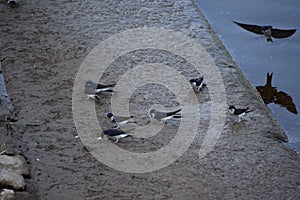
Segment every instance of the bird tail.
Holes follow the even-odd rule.
[[[253,111],[255,110],[249,110],[249,107],[247,107],[245,113],[248,113]]]
[[[272,77],[273,73],[267,73],[267,78],[266,85],[270,87],[272,87]]]
[[[100,88],[102,89],[97,89],[96,88],[95,93],[108,92],[112,92],[114,91],[110,88]]]
[[[108,84],[110,85],[105,85],[105,87],[113,87],[117,84]]]
[[[273,44],[273,42],[272,38],[267,38],[267,42],[272,42]]]
[[[182,116],[180,115],[176,115],[172,118],[182,118]]]
[[[178,110],[171,112],[167,113],[167,116],[171,116],[174,115],[182,110],[183,109],[178,109]]]

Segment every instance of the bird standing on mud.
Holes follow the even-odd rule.
[[[104,130],[101,134],[101,136],[96,139],[101,140],[105,134],[108,138],[116,139],[114,143],[118,143],[119,140],[123,138],[130,137],[132,136],[127,134],[126,133],[126,132],[120,129],[107,129],[109,130]]]
[[[12,6],[18,6],[19,4],[19,0],[7,0],[7,4],[11,5]]]
[[[121,125],[123,125],[127,123],[135,123],[137,122],[132,120],[133,116],[126,117],[122,116],[116,116],[112,114],[114,113],[107,113],[106,117],[111,119],[111,122],[116,123],[117,127],[117,128]]]
[[[238,122],[240,122],[244,119],[241,118],[247,113],[251,112],[253,111],[248,109],[250,108],[248,107],[244,109],[238,109],[234,107],[236,106],[230,105],[229,108],[229,112],[234,115],[238,116]]]
[[[204,83],[204,80],[203,75],[202,77],[193,79],[190,79],[190,83],[192,86],[195,92],[198,92],[203,88],[207,85]]]
[[[91,81],[87,81],[85,84],[85,88],[84,92],[88,97],[89,98],[93,98],[97,100],[101,100],[99,98],[99,94],[101,94],[103,92],[112,92],[114,91],[110,88],[115,86],[115,84],[104,85],[104,84],[95,83]]]
[[[163,123],[165,123],[168,119],[175,118],[181,118],[181,115],[176,114],[181,111],[181,109],[175,110],[177,111],[166,112],[158,111],[155,109],[150,109],[149,112],[150,119],[155,119],[161,121]]]
[[[273,28],[272,26],[262,26],[249,24],[245,24],[233,21],[233,23],[234,23],[248,31],[249,31],[256,34],[263,35],[266,37],[268,43],[269,42],[273,42],[272,37],[275,38],[285,38],[289,37],[295,33],[296,31],[296,29],[292,29],[286,30]]]

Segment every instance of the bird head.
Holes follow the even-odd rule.
[[[155,109],[150,109],[149,114],[150,118],[154,118],[156,111]]]
[[[87,81],[85,84],[85,86],[92,86],[93,82],[91,81]]]
[[[113,114],[111,113],[107,113],[107,118],[109,118],[113,117]]]
[[[231,105],[229,107],[229,111],[232,113],[234,113],[235,109],[236,110],[235,106]]]
[[[263,31],[267,31],[272,29],[272,26],[268,25],[270,26],[263,26],[261,27]]]
[[[194,79],[190,79],[190,83],[192,84],[196,82],[196,80]]]

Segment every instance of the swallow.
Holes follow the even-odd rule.
[[[87,81],[85,84],[85,87],[90,87],[94,89],[96,93],[101,92],[112,92],[114,91],[110,88],[113,87],[115,86],[115,84],[111,84],[107,85],[96,83],[91,81]]]
[[[114,144],[115,143],[118,143],[120,139],[128,137],[131,137],[131,135],[129,135],[124,131],[120,129],[116,129],[114,128],[112,129],[104,130],[101,135],[101,136],[96,139],[101,140],[105,134],[108,138],[111,138],[115,140]]]
[[[207,85],[204,83],[204,80],[203,75],[202,77],[193,79],[190,79],[190,83],[192,86],[195,92],[198,92],[203,88]]]
[[[233,21],[233,23],[234,23],[248,31],[252,32],[256,34],[263,35],[266,37],[268,43],[269,42],[273,42],[272,37],[275,38],[285,38],[289,37],[295,33],[297,29],[292,29],[286,30],[273,28],[272,26],[261,26],[257,25],[245,24]]]
[[[175,111],[167,112],[158,111],[155,109],[150,109],[149,112],[150,119],[155,119],[165,123],[168,119],[175,118],[181,118],[181,115],[176,114],[182,110],[183,109],[179,109]]]
[[[96,93],[94,89],[90,87],[85,87],[84,93],[87,95],[88,99],[91,98],[95,99],[95,100],[99,101],[100,99],[99,94],[101,93]]]
[[[93,98],[97,100],[100,100],[99,95],[103,92],[112,92],[114,91],[110,88],[115,86],[115,84],[106,85],[92,82],[93,81],[87,81],[85,84],[85,88],[84,92],[88,97],[89,98]]]
[[[15,6],[19,5],[19,0],[7,0],[7,4],[12,5],[10,6]]]
[[[248,107],[244,109],[238,109],[234,107],[236,106],[230,105],[229,108],[229,112],[234,115],[238,116],[238,122],[241,122],[242,121],[242,117],[247,113],[251,112],[254,110],[249,110],[249,107]]]
[[[112,114],[114,113],[107,113],[106,117],[109,118],[110,118],[111,122],[116,123],[117,126],[115,127],[119,128],[120,124],[121,126],[127,123],[136,123],[136,121],[132,121],[133,116],[126,117],[122,116],[116,116]]]

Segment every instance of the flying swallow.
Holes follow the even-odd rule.
[[[234,23],[248,31],[252,32],[256,34],[263,35],[266,37],[268,43],[269,42],[273,42],[272,37],[275,38],[285,38],[289,37],[295,33],[297,29],[292,29],[286,30],[273,28],[272,26],[261,26],[257,25],[245,24],[233,21]]]
[[[158,120],[162,122],[166,122],[166,120],[173,118],[181,118],[181,115],[177,115],[177,113],[181,111],[183,109],[179,109],[175,111],[167,112],[158,111],[155,109],[150,109],[149,112],[150,119],[154,119]]]
[[[236,106],[230,105],[229,108],[230,113],[234,115],[238,116],[238,122],[241,122],[242,118],[245,114],[253,111],[254,110],[249,110],[249,107],[248,107],[244,109],[238,109],[234,107]]]

